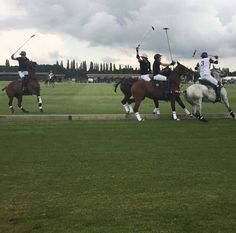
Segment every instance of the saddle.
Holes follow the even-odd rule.
[[[170,91],[170,85],[169,81],[164,81],[152,80],[152,82],[151,80],[152,84],[155,88],[162,89],[163,91],[163,98],[166,99],[169,97]]]
[[[223,84],[219,83],[218,87],[211,83],[207,80],[203,80],[199,79],[199,83],[205,86],[209,89],[213,89],[214,90],[216,95],[216,99],[214,103],[216,102],[220,102],[221,101],[220,92],[222,85]]]
[[[208,89],[211,88],[215,89],[215,85],[214,85],[210,82],[207,80],[205,80],[199,79],[199,83],[207,87]]]

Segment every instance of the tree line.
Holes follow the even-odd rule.
[[[131,67],[133,66],[127,65],[123,65],[125,66],[120,65],[116,66],[116,64],[110,63],[100,63],[102,64],[92,62],[91,60],[89,64],[88,65],[86,61],[81,61],[83,62],[79,63],[74,60],[67,60],[65,65],[64,66],[63,61],[56,61],[56,63],[52,65],[48,64],[38,64],[36,70],[36,72],[47,72],[51,71],[56,74],[64,74],[66,79],[67,78],[71,78],[82,79],[87,78],[87,74],[90,73],[109,73],[114,74],[121,73],[125,74],[129,73],[134,74],[136,74],[140,71],[136,68]],[[11,67],[10,62],[7,58],[5,65],[0,66],[0,72],[17,72],[18,68],[18,66],[12,66]]]
[[[66,79],[69,78],[83,79],[87,78],[87,74],[90,73],[102,73],[107,74],[105,73],[117,74],[121,73],[122,74],[135,74],[139,73],[139,69],[137,68],[133,68],[132,66],[128,65],[123,65],[125,66],[120,65],[116,66],[116,64],[110,63],[95,63],[91,61],[90,60],[89,66],[86,61],[82,61],[80,64],[73,59],[74,60],[67,60],[65,65],[64,66],[63,61],[56,61],[56,63],[52,65],[48,64],[38,64],[37,69],[36,67],[36,72],[48,72],[51,70],[56,74],[64,74]],[[17,72],[18,68],[18,66],[12,66],[11,67],[10,62],[7,58],[5,64],[5,65],[0,66],[0,72]],[[236,76],[236,71],[230,72],[228,68],[223,68],[228,70],[228,76]],[[196,71],[194,75],[197,79],[198,76],[197,72]]]

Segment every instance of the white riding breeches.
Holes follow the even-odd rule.
[[[140,79],[142,79],[145,81],[149,81],[147,82],[151,81],[150,76],[149,78],[149,74],[145,74],[147,75],[142,75],[141,74]]]
[[[158,74],[154,76],[153,79],[159,81],[167,81],[167,77],[163,75],[159,74]]]
[[[18,73],[20,77],[21,78],[22,78],[29,74],[28,71],[18,71]]]
[[[203,80],[207,80],[208,81],[214,85],[217,86],[218,85],[218,81],[213,77],[210,75],[204,75],[199,78],[199,79]]]

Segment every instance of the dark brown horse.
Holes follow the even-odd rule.
[[[133,113],[133,109],[132,104],[133,103],[135,102],[134,98],[130,98],[132,97],[131,88],[134,83],[140,79],[134,78],[129,78],[127,79],[122,79],[115,83],[114,88],[115,86],[114,91],[116,92],[119,85],[121,91],[124,95],[123,100],[122,98],[121,102],[124,108],[127,115],[128,115],[131,113]],[[158,115],[160,114],[159,103],[158,101],[154,101],[155,108],[153,110],[153,114],[157,114]]]
[[[178,62],[177,61],[177,65],[172,72],[169,77],[169,89],[168,93],[162,88],[157,87],[151,82],[147,82],[143,80],[139,80],[132,85],[131,89],[132,97],[133,95],[135,101],[134,110],[135,115],[138,120],[141,121],[143,120],[140,115],[139,112],[139,108],[142,101],[145,97],[147,97],[154,100],[155,103],[159,101],[160,100],[167,100],[171,102],[172,114],[174,120],[179,120],[176,114],[175,106],[175,102],[177,102],[185,111],[189,116],[191,114],[190,113],[185,107],[180,97],[180,87],[181,77],[182,75],[186,75],[189,73],[189,69],[183,65]]]
[[[47,79],[47,81],[46,79],[44,83],[45,85],[55,87],[56,77],[56,75],[54,75],[50,78]]]
[[[2,91],[5,90],[7,95],[9,99],[8,105],[11,112],[14,113],[14,109],[12,105],[14,96],[18,101],[18,106],[23,112],[28,113],[23,107],[22,104],[23,95],[37,95],[38,105],[40,112],[43,112],[42,105],[42,99],[40,95],[40,85],[35,75],[35,71],[36,63],[31,61],[27,63],[27,66],[29,74],[27,78],[27,89],[23,91],[22,88],[22,84],[21,80],[17,80],[10,82],[7,86],[2,89]]]

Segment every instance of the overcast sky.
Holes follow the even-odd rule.
[[[66,59],[80,61],[104,63],[128,64],[134,67],[138,66],[135,56],[135,47],[142,41],[140,48],[140,53],[144,52],[148,54],[149,60],[153,63],[153,54],[158,53],[163,54],[163,61],[170,62],[170,54],[164,27],[169,27],[168,34],[173,59],[193,68],[198,60],[199,54],[193,59],[192,55],[195,48],[200,53],[205,50],[210,54],[219,56],[219,67],[229,67],[231,71],[236,70],[236,0],[124,0],[39,0],[0,0],[0,13],[0,64],[4,65],[6,60],[32,35],[37,34],[21,49],[26,51],[29,58],[36,61],[40,64],[53,64],[62,60],[66,65]],[[18,63],[11,61],[12,66]]]

